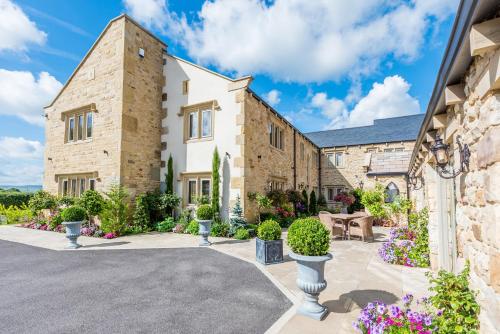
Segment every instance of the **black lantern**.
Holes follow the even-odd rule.
[[[358,182],[360,183],[358,184],[360,189],[362,190],[364,185],[364,183],[362,180]]]
[[[443,178],[448,179],[454,178],[459,175],[463,172],[468,171],[469,166],[470,152],[467,144],[462,144],[459,135],[456,140],[460,156],[460,166],[458,170],[455,170],[450,164],[449,149],[449,145],[445,144],[442,139],[437,135],[435,141],[431,148],[431,152],[432,152],[436,159],[437,167],[437,171],[439,175]]]
[[[415,176],[415,174],[410,174],[412,175],[408,175],[408,183],[412,186],[413,190],[418,190],[422,188],[424,184],[424,181],[422,177],[420,176]]]

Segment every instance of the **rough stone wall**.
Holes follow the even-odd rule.
[[[166,46],[134,23],[126,18],[125,31],[125,38],[123,104],[121,155],[121,182],[128,188],[131,195],[158,189],[160,185],[161,147],[162,88],[164,83],[163,70],[163,54]],[[140,47],[145,51],[144,57],[140,57],[138,53]]]
[[[269,108],[248,92],[244,92],[244,102],[243,109],[244,121],[243,134],[241,139],[244,143],[243,166],[244,166],[242,200],[246,217],[251,220],[255,219],[257,212],[256,204],[247,199],[248,192],[257,192],[265,194],[268,189],[268,183],[272,180],[285,182],[285,189],[294,189],[293,156],[294,152],[293,145],[294,130],[289,124],[274,114]],[[308,141],[304,140],[303,136],[297,132],[296,137],[297,172],[297,185],[304,182],[304,187],[310,191],[318,185],[318,169],[312,163],[312,152],[318,149]],[[269,139],[268,125],[271,121],[280,126],[284,131],[284,149],[280,150],[272,146]],[[307,184],[306,158],[302,162],[299,155],[300,142],[304,142],[305,157],[310,156],[310,166],[309,184]]]
[[[469,260],[471,264],[471,276],[473,288],[480,290],[478,298],[482,308],[481,313],[481,331],[485,333],[491,333],[500,327],[500,248],[500,229],[498,225],[500,218],[500,91],[491,91],[481,99],[476,95],[476,88],[480,75],[489,68],[490,62],[500,53],[498,49],[483,56],[485,57],[476,57],[465,77],[465,86],[466,100],[462,108],[458,106],[448,111],[449,118],[455,118],[459,123],[458,129],[454,137],[460,134],[464,143],[468,144],[471,152],[470,171],[464,175],[455,179],[456,197],[457,244],[459,256]]]
[[[55,176],[59,174],[70,174],[85,173],[97,171],[98,175],[96,189],[101,191],[107,189],[112,182],[119,182],[120,178],[121,117],[122,113],[123,63],[123,56],[125,20],[121,19],[111,23],[109,27],[80,66],[53,104],[45,109],[47,116],[45,128],[46,145],[44,162],[45,166],[43,188],[53,194],[58,193],[58,186]],[[97,111],[94,116],[93,138],[88,140],[69,143],[65,143],[65,123],[61,116],[62,112],[81,107],[95,102]]]
[[[369,189],[374,188],[377,183],[387,186],[390,182],[394,182],[399,189],[401,196],[406,197],[407,190],[406,181],[404,176],[367,176],[365,161],[366,156],[369,149],[375,149],[379,152],[383,152],[386,148],[399,148],[403,147],[405,151],[409,151],[413,150],[415,142],[395,142],[393,143],[375,144],[351,146],[335,148],[328,148],[322,149],[321,162],[321,182],[323,194],[327,198],[326,187],[335,186],[343,186],[349,189],[354,189],[358,187],[361,180],[363,184],[364,189]],[[344,167],[337,167],[333,166],[329,163],[327,155],[336,152],[344,152]]]

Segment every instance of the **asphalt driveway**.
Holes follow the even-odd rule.
[[[0,240],[0,333],[264,333],[292,304],[254,265],[206,248],[123,250],[55,251]]]

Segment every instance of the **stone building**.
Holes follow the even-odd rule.
[[[320,163],[320,183],[321,190],[329,205],[334,204],[334,198],[338,193],[358,188],[374,188],[377,183],[382,184],[388,192],[407,198],[407,171],[410,158],[421,123],[424,115],[412,115],[392,118],[374,120],[374,125],[307,133],[305,135],[321,148]]]
[[[480,320],[482,333],[496,333],[500,327],[500,231],[498,223],[500,218],[500,23],[498,1],[462,1],[455,22],[423,123],[412,154],[409,172],[415,186],[409,194],[418,209],[429,208],[429,231],[431,254],[431,265],[433,269],[444,269],[457,272],[461,270],[466,260],[471,262],[471,287],[479,292],[478,301],[481,307]]]

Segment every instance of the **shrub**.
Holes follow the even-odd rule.
[[[351,204],[348,210],[349,211],[353,212],[356,211],[360,211],[364,209],[364,207],[362,203],[361,204],[362,193],[363,195],[363,190],[359,188],[357,188],[352,191],[352,194],[355,200],[354,203]]]
[[[185,230],[185,232],[193,235],[198,235],[199,231],[199,224],[196,220],[192,220],[187,226],[187,227]]]
[[[390,214],[392,222],[397,225],[402,222],[402,218],[407,216],[408,211],[412,205],[411,201],[407,199],[405,199],[399,196],[396,196],[393,201],[394,202],[388,203],[386,205],[386,209],[389,216]]]
[[[329,231],[322,225],[318,219],[311,218],[296,219],[289,228],[287,242],[294,253],[307,256],[321,256],[327,254],[329,247],[330,238]]]
[[[4,205],[0,204],[0,216],[6,217],[2,221],[0,218],[0,224],[4,223],[9,224],[14,224],[25,223],[29,221],[33,216],[32,211],[24,204],[20,205],[20,207],[14,206],[5,207]]]
[[[275,221],[273,220],[266,220],[258,227],[257,234],[258,238],[262,240],[277,240],[281,238],[281,228],[279,224]]]
[[[270,199],[266,196],[259,194],[257,194],[255,198],[257,204],[258,210],[258,217],[259,223],[261,222],[260,217],[263,210],[271,208],[272,204]]]
[[[200,206],[199,206],[196,212],[196,216],[198,220],[209,220],[213,219],[214,216],[214,212],[213,207],[207,204],[205,204]]]
[[[306,190],[304,188],[302,191],[302,197],[301,201],[305,208],[304,212],[305,211],[308,211],[309,204],[308,203],[308,195]]]
[[[160,232],[172,232],[173,229],[176,225],[175,221],[172,217],[168,217],[164,220],[156,224],[156,230]]]
[[[318,213],[317,208],[317,204],[315,191],[313,189],[310,194],[309,201],[309,211],[312,215],[316,215]]]
[[[82,207],[78,206],[72,206],[67,208],[66,208],[61,211],[61,217],[64,222],[73,222],[82,221],[86,219],[86,212]]]
[[[320,194],[318,198],[317,205],[319,207],[326,207],[327,205],[326,199],[323,193],[320,192]]]
[[[55,209],[57,205],[57,202],[55,197],[46,191],[40,190],[35,193],[31,198],[28,205],[31,210],[36,214],[38,214],[41,210],[48,209]]]
[[[57,199],[57,206],[60,207],[68,207],[74,205],[75,205],[76,201],[74,197],[66,196],[62,196]],[[80,205],[80,206],[84,207],[81,205]]]
[[[180,223],[176,224],[172,231],[175,233],[183,233],[185,231],[186,227],[186,225],[182,224],[178,224]]]
[[[364,190],[361,198],[361,202],[369,211],[372,216],[377,219],[385,219],[388,215],[385,206],[385,193],[382,185],[377,184],[375,189],[369,190]]]
[[[149,207],[147,199],[146,194],[140,194],[136,197],[135,202],[136,202],[135,209],[133,216],[133,224],[138,227],[139,227],[143,230],[149,229],[151,224]]]
[[[179,206],[181,199],[177,194],[173,193],[166,193],[161,195],[159,199],[160,207],[164,215],[173,216],[175,208]]]
[[[16,189],[10,189],[8,190],[0,190],[0,205],[2,205],[6,207],[15,206],[19,207],[23,205],[27,205],[28,204],[30,199],[33,195],[32,193],[23,193]]]
[[[235,239],[242,240],[246,240],[250,238],[250,236],[249,231],[243,228],[241,228],[237,230],[234,236]]]
[[[100,214],[103,210],[105,205],[105,201],[102,195],[98,192],[94,190],[86,190],[79,199],[78,204],[86,210],[88,216],[96,216]]]
[[[409,230],[415,233],[414,247],[410,250],[409,257],[416,262],[417,267],[428,267],[430,264],[429,234],[428,229],[428,209],[424,209],[419,212],[410,214],[409,219],[409,224],[408,226]]]
[[[437,323],[440,333],[476,333],[479,326],[479,322],[478,318],[480,310],[479,306],[475,299],[476,293],[470,289],[468,280],[470,267],[468,262],[463,271],[457,275],[443,270],[439,271],[436,277],[429,272],[428,275],[431,286],[429,290],[436,293],[430,297],[430,302],[434,307],[442,312],[442,316],[437,319]]]
[[[173,160],[171,155],[170,153],[167,165],[167,172],[165,176],[166,188],[166,193],[168,194],[172,194],[173,192],[173,180],[174,176],[173,167]]]
[[[216,222],[212,225],[210,235],[216,237],[227,237],[229,234],[230,226],[228,223],[224,222]]]
[[[282,190],[276,189],[274,190],[268,191],[266,195],[271,201],[273,206],[277,207],[280,206],[284,205],[287,201],[287,194]]]
[[[124,230],[127,225],[128,215],[129,215],[128,194],[125,188],[119,185],[113,185],[110,190],[106,195],[108,198],[107,203],[104,210],[102,214],[102,220],[101,227],[104,232],[108,234],[111,233],[119,234]]]
[[[52,230],[56,230],[56,229],[63,221],[63,217],[62,219],[61,213],[56,213],[55,215],[51,217],[49,221],[49,225]]]

